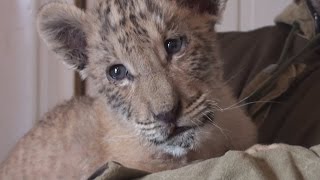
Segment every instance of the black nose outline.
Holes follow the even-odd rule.
[[[158,114],[155,114],[154,117],[156,120],[161,121],[167,123],[174,123],[176,122],[178,117],[180,113],[181,108],[181,104],[179,101],[176,106],[172,109],[171,110],[166,112],[162,112]]]

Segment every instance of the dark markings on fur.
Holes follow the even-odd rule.
[[[107,93],[110,93],[114,91],[114,88],[110,87],[107,87],[106,90]]]
[[[156,123],[153,121],[148,121],[150,122],[146,121],[146,122],[137,121],[135,122],[139,125],[146,126]]]
[[[164,141],[160,141],[156,139],[150,139],[149,141],[154,144],[157,145],[161,145],[166,143],[165,139]]]
[[[119,39],[118,40],[119,44],[123,46],[124,47],[127,41],[125,37],[121,36],[117,38]]]
[[[189,137],[184,137],[184,135],[180,136],[176,136],[171,138],[172,139],[168,139],[165,143],[166,145],[171,146],[178,146],[182,148],[186,148],[184,149],[190,148],[192,143],[194,140],[194,133],[190,132],[193,134],[188,133],[190,134],[186,135]]]
[[[147,16],[142,12],[139,12],[139,17],[143,20],[147,20]]]
[[[202,111],[198,111],[196,114],[193,113],[197,111],[197,108],[199,110],[199,107],[204,106],[204,102],[199,102],[201,103],[197,103],[200,105],[194,107],[193,109],[189,109],[186,113],[187,115],[190,114],[194,114],[193,116],[197,117],[199,115],[204,112]]]
[[[135,4],[133,0],[132,0],[130,1],[129,2],[129,6],[128,4],[129,8],[129,12],[133,12],[137,9],[136,8]]]
[[[140,37],[140,38],[145,37],[142,39],[146,38],[150,38],[146,29],[141,26],[138,21],[139,19],[136,15],[132,14],[130,14],[129,17],[130,21],[133,25],[133,29],[134,33]]]
[[[101,86],[103,87],[100,87],[98,91],[99,93],[104,95],[106,92],[107,91],[105,86]]]
[[[107,35],[110,31],[111,30],[113,32],[117,32],[118,30],[118,26],[116,24],[112,24],[110,20],[111,16],[110,18],[111,9],[109,5],[104,11],[100,12],[100,14],[99,18],[102,22],[102,30],[103,34],[102,36],[104,40],[105,39],[107,38],[103,37],[104,36]]]
[[[94,11],[97,16],[98,14],[98,18],[101,19],[104,17],[104,12],[101,10],[105,9],[103,7],[105,3],[104,1],[100,1],[98,5],[99,8],[95,9],[95,11]]]
[[[194,136],[193,135],[189,137],[186,141],[182,141],[180,145],[178,145],[182,148],[189,149],[191,146],[191,142],[195,141],[194,140]]]
[[[126,25],[127,19],[124,17],[122,17],[119,24],[120,24],[120,25],[123,29]]]
[[[111,25],[111,29],[113,33],[117,33],[119,29],[117,25]]]
[[[158,16],[162,19],[163,19],[163,13],[161,8],[155,3],[157,1],[151,0],[145,0],[146,6],[148,10],[151,14],[154,14]]]
[[[138,24],[137,18],[134,14],[130,14],[129,17],[129,18],[131,22],[136,28],[140,27],[139,22]]]
[[[127,117],[127,113],[128,111],[127,107],[121,107],[121,114]]]
[[[98,86],[99,92],[99,93],[106,96],[106,99],[107,103],[111,105],[111,108],[115,110],[120,112],[124,117],[129,120],[131,118],[132,114],[132,109],[130,105],[130,102],[126,102],[126,100],[121,93],[121,91],[112,87],[108,87],[104,85],[103,85],[99,87]]]
[[[118,12],[120,12],[120,14],[125,14],[126,11],[128,6],[128,0],[114,0],[114,4],[115,4],[117,8],[118,6]]]
[[[127,111],[126,115],[128,120],[131,119],[132,115],[132,106],[130,104],[132,103],[128,103],[127,106]]]
[[[113,109],[117,109],[118,110],[122,108],[120,107],[126,106],[125,99],[126,98],[122,97],[119,91],[120,90],[113,90],[115,91],[106,94],[107,96],[108,105],[109,103]]]
[[[151,15],[152,14],[153,16],[157,16],[162,20],[167,22],[164,24],[170,24],[170,21],[165,20],[164,17],[163,12],[160,7],[156,4],[155,5],[155,1],[150,0],[146,0],[146,4],[147,8]],[[155,22],[156,27],[158,31],[158,32],[163,33],[165,32],[163,32],[165,28],[161,26],[163,25],[162,24],[156,23]],[[174,23],[176,24],[179,21],[175,21]],[[165,30],[169,30],[171,29],[167,29]],[[173,24],[173,21],[171,21],[172,22]],[[169,27],[171,26],[166,26]]]
[[[198,95],[191,98],[190,97],[190,102],[185,108],[185,109],[189,109],[193,104],[194,106],[194,103],[198,101],[202,96],[202,95],[200,92]],[[191,112],[193,110],[189,110],[185,113]]]
[[[180,20],[178,16],[174,15],[169,19],[167,21],[166,26],[167,30],[176,31],[178,28],[178,24],[176,23],[180,21]]]
[[[151,128],[141,128],[142,131],[150,131],[163,127],[161,125],[157,125]]]
[[[126,52],[128,52],[130,54],[133,52],[128,48],[130,47],[126,46],[125,48]]]
[[[109,15],[111,11],[110,7],[107,7],[107,9],[101,13],[100,13],[102,17],[98,17],[101,18],[99,19],[103,21],[102,24],[102,32],[100,32],[100,34],[102,38],[103,42],[104,41],[106,40],[106,36],[110,31],[111,24],[110,22]]]
[[[109,87],[103,86],[99,88],[99,93],[100,93],[106,96],[107,100],[107,103],[111,105],[111,109],[112,108],[120,112],[126,119],[130,119],[132,115],[132,110],[129,104],[131,104],[126,102],[124,97],[122,97],[120,91],[117,90],[111,87]]]

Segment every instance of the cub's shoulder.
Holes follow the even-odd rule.
[[[86,96],[82,96],[84,97],[75,97],[62,103],[46,113],[41,120],[36,123],[39,125],[48,125],[50,126],[57,122],[66,121],[73,121],[80,118],[80,117],[89,116],[93,113],[93,107],[95,100],[94,98]]]

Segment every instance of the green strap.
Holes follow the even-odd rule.
[[[297,59],[298,59],[308,51],[312,49],[318,45],[320,40],[320,34],[317,34],[314,38],[310,40],[304,48],[298,53],[292,57],[288,59],[288,52],[291,46],[293,41],[296,34],[299,30],[299,25],[296,21],[293,25],[292,29],[287,38],[282,52],[279,59],[277,63],[279,65],[278,66],[274,73],[268,78],[259,85],[258,86],[256,90],[250,94],[248,99],[245,101],[249,102],[253,102],[257,101],[270,91],[280,75],[285,72],[290,65]]]

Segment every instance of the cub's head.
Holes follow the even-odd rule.
[[[187,0],[100,0],[94,9],[85,13],[76,7],[60,3],[52,3],[45,6],[40,11],[38,21],[38,27],[41,37],[46,41],[50,48],[62,58],[65,63],[75,68],[85,77],[90,79],[95,86],[97,98],[101,98],[107,102],[107,108],[119,114],[121,121],[128,123],[138,132],[142,138],[171,154],[178,156],[198,147],[201,139],[199,132],[205,127],[210,125],[214,118],[212,89],[221,85],[222,70],[215,46],[215,33],[214,26],[221,11],[224,7],[225,0],[213,0],[209,1]]]

